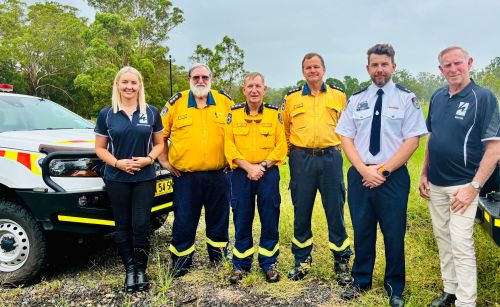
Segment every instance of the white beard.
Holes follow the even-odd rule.
[[[207,97],[210,90],[211,84],[212,83],[209,83],[204,87],[193,85],[191,82],[190,85],[190,89],[194,96],[198,98],[200,98]]]

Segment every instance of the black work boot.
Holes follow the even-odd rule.
[[[125,268],[125,279],[123,291],[128,293],[132,293],[136,291],[136,264],[132,255],[132,250],[128,243],[124,242],[125,243],[117,243],[118,250],[123,263]]]
[[[337,281],[339,285],[344,286],[351,284],[353,280],[351,275],[349,265],[347,261],[347,263],[343,263],[335,262],[334,265],[334,271],[336,274]]]
[[[136,282],[136,287],[138,291],[145,291],[149,290],[150,285],[146,273],[147,265],[149,253],[149,247],[134,247],[134,255],[136,262],[137,277]]]
[[[433,300],[429,306],[432,307],[450,307],[455,302],[456,298],[455,294],[451,294],[446,292],[443,292],[443,294],[437,298]]]
[[[289,271],[288,276],[288,278],[292,280],[293,281],[297,281],[303,279],[307,274],[308,273],[312,263],[312,259],[309,255],[304,262],[295,265],[293,269]]]

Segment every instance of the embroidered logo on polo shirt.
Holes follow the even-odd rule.
[[[139,119],[138,124],[143,124],[141,125],[148,124],[147,115],[148,114],[142,113],[139,115]]]
[[[467,109],[468,109],[469,105],[469,103],[467,102],[461,102],[460,101],[459,106],[456,112],[455,118],[457,119],[461,119],[461,120],[465,117]]]

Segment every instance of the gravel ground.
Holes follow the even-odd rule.
[[[256,270],[248,276],[238,285],[230,285],[226,278],[230,271],[230,264],[226,263],[216,268],[208,268],[206,257],[202,251],[195,256],[192,270],[185,276],[172,281],[165,272],[169,265],[169,256],[166,250],[169,239],[168,229],[157,232],[153,239],[155,250],[148,269],[153,287],[149,292],[131,294],[126,294],[121,291],[123,280],[122,267],[111,237],[79,243],[63,238],[53,238],[50,242],[50,254],[48,264],[39,280],[33,285],[15,288],[0,288],[0,306],[180,306],[340,306],[345,305],[339,299],[340,288],[335,284],[322,280],[316,280],[311,276],[300,282],[292,282],[286,279],[274,284],[268,284],[260,272]],[[286,273],[286,267],[280,268],[283,277]],[[199,242],[200,248],[205,244]]]

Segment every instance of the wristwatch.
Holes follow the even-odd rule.
[[[479,191],[483,188],[482,187],[480,183],[476,181],[473,181],[470,183],[472,187],[478,191]]]
[[[263,161],[259,164],[266,169],[267,169],[267,162],[265,161]]]
[[[381,170],[383,176],[385,177],[389,177],[391,174],[391,172],[390,171],[386,169],[384,165],[383,165],[378,169]]]

